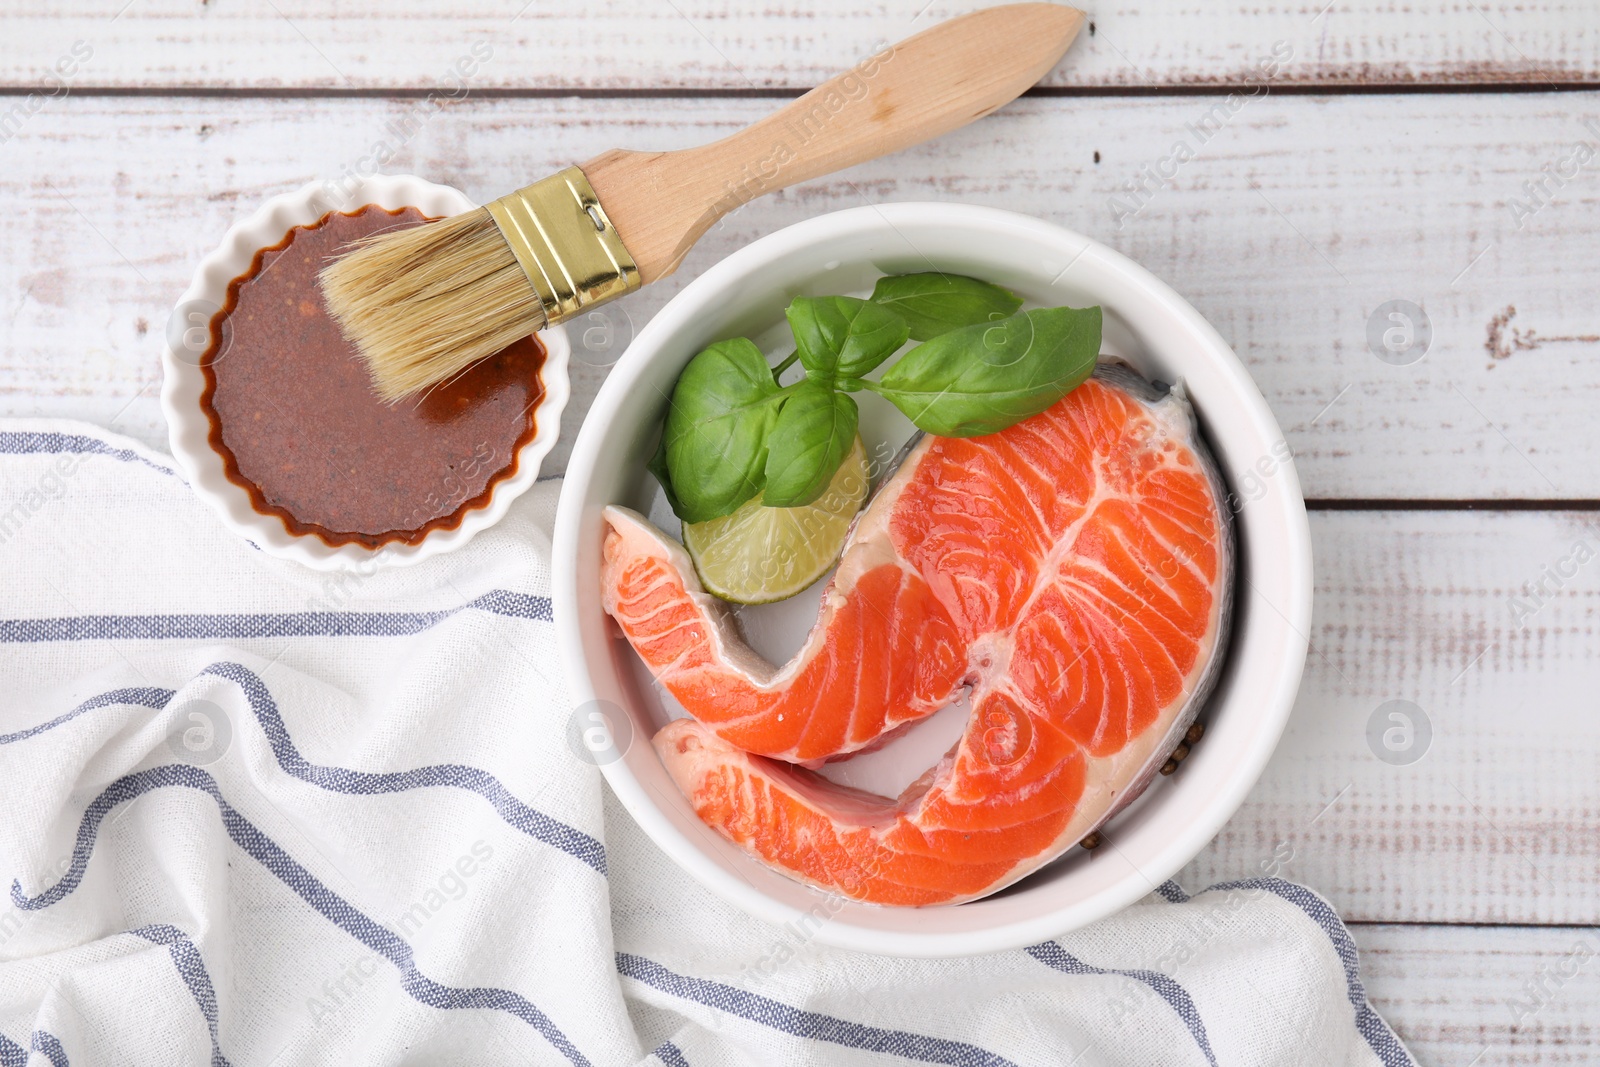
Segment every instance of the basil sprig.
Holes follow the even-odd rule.
[[[841,296],[796,298],[786,310],[797,352],[774,369],[750,340],[738,337],[708,346],[691,360],[675,386],[660,447],[648,466],[662,484],[675,513],[686,523],[726,516],[759,494],[767,506],[792,507],[811,503],[823,493],[855,440],[860,414],[851,393],[869,389],[892,402],[921,430],[941,436],[968,437],[997,432],[1053,405],[1092,373],[1101,341],[1101,309],[1047,308],[1018,312],[1022,299],[1005,289],[965,276],[928,273],[881,277],[869,300]],[[866,379],[909,340],[920,341],[876,381]],[[805,375],[790,385],[780,385],[779,378],[797,358]]]
[[[768,452],[768,439],[778,420],[781,392],[760,349],[747,338],[734,338],[713,344],[693,358],[676,383],[664,431],[666,466],[679,503],[679,517],[695,523],[728,514],[763,490]]]
[[[1076,309],[1062,307],[1030,310],[993,322],[969,326],[943,333],[911,350],[877,381],[863,384],[895,404],[920,429],[939,436],[963,438],[995,433],[1047,409],[1093,373],[1102,330],[1101,308]]]
[[[811,379],[825,381],[841,378],[858,378],[877,368],[905,343],[911,327],[897,311],[867,300],[840,296],[816,298],[797,297],[785,312],[795,339],[800,362]]]
[[[969,277],[936,273],[920,273],[883,277],[877,281],[871,298],[872,302],[899,314],[908,325],[911,338],[920,341],[928,340],[948,331],[973,324],[1006,318],[1018,311],[1022,302],[1020,297],[1006,289]]]
[[[858,408],[853,398],[809,378],[796,384],[794,392],[784,401],[771,435],[765,470],[764,504],[777,507],[792,507],[811,503],[823,493],[855,440],[858,423]]]

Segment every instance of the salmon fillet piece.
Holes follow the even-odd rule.
[[[755,857],[808,883],[864,902],[911,906],[963,902],[993,892],[1053,859],[1139,795],[1185,731],[1213,685],[1225,643],[1231,604],[1233,549],[1222,487],[1181,391],[1160,391],[1120,364],[1103,364],[1092,378],[1050,409],[997,434],[965,440],[925,437],[860,517],[805,646],[780,668],[746,647],[726,606],[701,591],[685,551],[635,513],[608,507],[603,576],[606,608],[656,676],[694,718],[670,722],[653,740],[661,759],[702,820]],[[964,736],[946,757],[896,799],[850,790],[798,766],[860,751],[951,702],[966,686],[973,707]]]

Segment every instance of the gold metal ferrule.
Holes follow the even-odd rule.
[[[580,167],[571,167],[486,205],[488,210],[540,298],[548,323],[557,324],[579,313],[583,308],[630,293],[642,285],[638,269]]]

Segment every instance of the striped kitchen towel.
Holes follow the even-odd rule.
[[[0,1065],[631,1064],[1293,1065],[1411,1064],[1407,1051],[1368,1005],[1351,936],[1323,899],[1269,873],[1187,896],[1175,883],[1097,926],[1019,951],[953,961],[890,960],[819,947],[805,928],[767,926],[711,898],[643,838],[566,740],[570,707],[556,658],[548,592],[550,527],[558,483],[542,482],[499,525],[459,552],[409,569],[325,575],[268,557],[223,529],[161,455],[83,424],[0,423],[0,870],[10,898],[0,917]]]

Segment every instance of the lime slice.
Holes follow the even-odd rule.
[[[869,481],[863,446],[859,436],[823,494],[810,505],[789,508],[765,507],[759,495],[725,517],[683,526],[683,539],[704,588],[720,598],[739,604],[764,604],[786,599],[809,587],[839,560],[850,525],[866,498]]]

